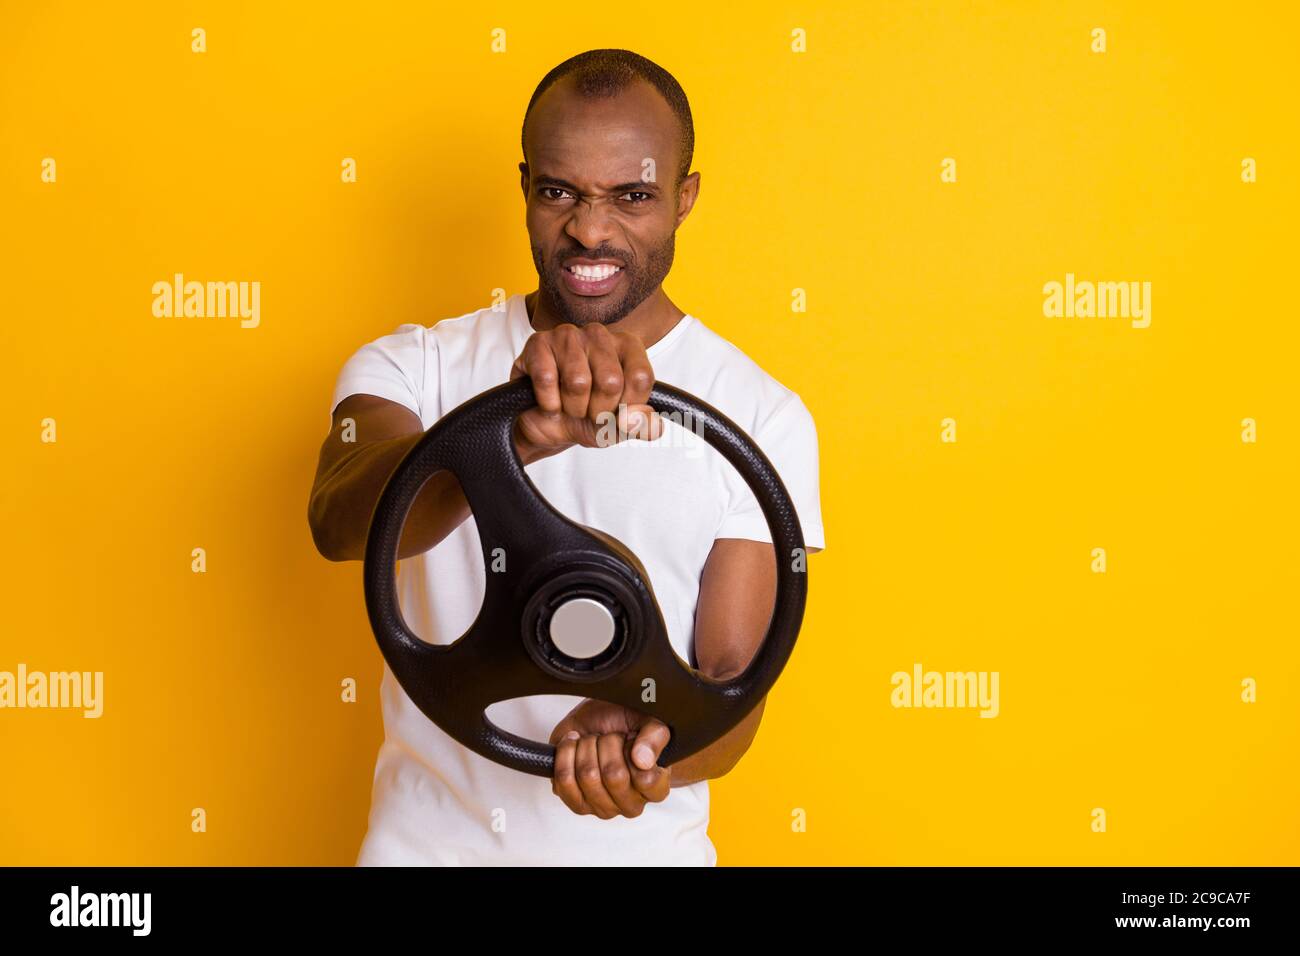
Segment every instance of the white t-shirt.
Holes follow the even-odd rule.
[[[647,804],[640,817],[606,819],[573,813],[552,791],[549,779],[508,769],[465,748],[423,715],[386,667],[380,692],[386,737],[377,757],[368,830],[357,865],[716,865],[716,852],[707,834],[709,798],[708,782],[672,788],[665,801]],[[683,660],[690,660],[701,572],[716,538],[772,539],[753,494],[728,462],[687,427],[668,422],[656,443],[631,440],[599,449],[575,447],[526,467],[532,483],[555,508],[572,520],[615,536],[639,557],[651,580],[672,644]],[[351,394],[366,393],[402,404],[418,415],[426,429],[461,403],[505,381],[532,331],[523,295],[513,295],[501,310],[489,307],[427,327],[408,323],[362,347],[343,365],[330,410]],[[696,318],[688,315],[646,351],[657,380],[680,388],[717,408],[748,433],[773,463],[796,507],[807,547],[824,548],[818,481],[818,442],[813,420],[801,399]],[[397,585],[402,616],[416,635],[431,643],[448,644],[469,629],[483,600],[485,576],[477,528],[469,518],[431,551],[398,562]],[[486,716],[503,729],[543,743],[582,696],[540,695],[492,704]]]

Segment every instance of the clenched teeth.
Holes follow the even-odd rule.
[[[570,272],[581,278],[593,280],[603,280],[620,271],[621,267],[609,265],[592,266],[582,265],[568,267]]]

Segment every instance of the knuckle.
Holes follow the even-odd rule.
[[[629,385],[638,390],[649,390],[653,385],[654,379],[650,371],[642,367],[636,367],[626,372],[625,376]]]

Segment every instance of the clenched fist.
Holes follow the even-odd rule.
[[[633,334],[610,330],[600,322],[581,327],[567,323],[531,335],[512,367],[510,380],[526,375],[532,380],[537,406],[522,413],[515,423],[514,442],[524,464],[558,453],[571,446],[602,447],[627,438],[653,440],[659,437],[663,424],[647,403],[655,378],[642,341]]]
[[[554,729],[549,741],[556,749],[552,790],[574,813],[608,819],[620,816],[634,818],[642,813],[647,803],[664,801],[672,786],[672,769],[657,766],[657,761],[671,736],[667,725],[655,718],[623,706],[588,698],[574,708]]]

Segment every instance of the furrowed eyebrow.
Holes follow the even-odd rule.
[[[639,180],[612,186],[609,191],[615,193],[621,193],[631,191],[645,192],[654,195],[659,195],[659,188],[657,184],[652,182],[644,182]],[[575,194],[580,194],[581,190],[574,184],[558,178],[544,175],[537,175],[533,181],[537,187],[555,187],[564,189]]]

